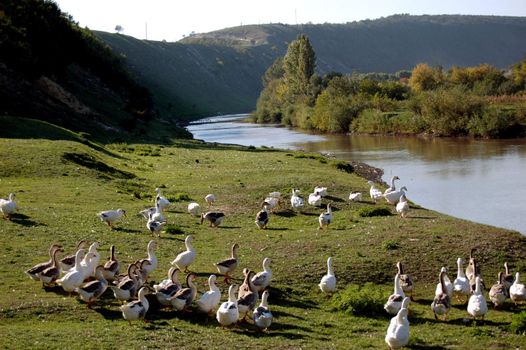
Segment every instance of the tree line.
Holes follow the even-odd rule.
[[[308,37],[302,34],[289,44],[286,55],[277,59],[262,76],[263,89],[258,99],[256,109],[252,116],[254,121],[260,123],[275,123],[323,132],[340,133],[354,132],[373,133],[429,134],[443,136],[508,137],[523,136],[526,128],[526,58],[504,71],[486,63],[473,67],[453,67],[448,70],[423,63],[417,65],[410,71],[401,71],[395,74],[356,74],[346,75],[336,72],[320,75],[316,73],[316,55]]]

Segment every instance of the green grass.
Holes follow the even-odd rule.
[[[526,307],[508,306],[499,312],[491,308],[484,322],[474,326],[463,306],[455,301],[448,322],[435,321],[430,306],[440,267],[445,265],[453,275],[457,256],[467,258],[470,248],[476,247],[485,278],[492,283],[505,260],[509,262],[513,271],[526,269],[525,238],[518,233],[460,220],[421,208],[413,209],[407,219],[391,216],[357,217],[357,211],[376,206],[365,200],[359,203],[346,201],[349,191],[359,189],[367,196],[368,186],[365,179],[337,169],[328,162],[314,161],[299,154],[234,146],[215,145],[189,140],[177,141],[173,146],[137,145],[116,145],[97,150],[76,139],[58,140],[0,139],[0,197],[15,192],[21,211],[10,221],[0,220],[2,279],[0,285],[0,325],[3,348],[87,349],[114,348],[244,348],[259,349],[282,348],[291,349],[306,348],[313,349],[386,348],[384,338],[389,319],[384,315],[367,316],[345,312],[317,290],[317,284],[325,272],[327,256],[333,256],[339,291],[332,298],[344,298],[348,286],[362,286],[362,294],[371,286],[373,296],[365,301],[357,292],[351,295],[356,305],[379,305],[378,295],[391,294],[396,261],[403,260],[406,271],[415,277],[416,283],[410,318],[412,348],[518,348],[524,346],[524,337],[509,328],[513,316]],[[164,214],[168,219],[167,231],[157,238],[159,267],[151,276],[151,282],[165,278],[170,262],[184,247],[181,241],[185,234],[193,234],[198,259],[190,268],[198,273],[198,295],[204,292],[208,274],[216,272],[213,263],[229,256],[232,243],[239,243],[240,265],[234,277],[240,279],[243,266],[259,271],[264,257],[272,258],[273,279],[268,302],[275,317],[269,334],[259,334],[249,322],[231,330],[222,330],[215,322],[196,312],[187,314],[152,308],[147,316],[152,322],[128,324],[123,319],[110,292],[90,311],[85,304],[55,289],[45,290],[23,272],[38,262],[45,261],[48,248],[54,242],[62,244],[68,254],[80,238],[100,241],[104,260],[112,243],[117,247],[116,255],[123,265],[146,256],[146,244],[152,238],[138,212],[152,205],[156,187],[162,187],[163,195],[174,200],[174,206]],[[318,230],[317,217],[322,210],[307,206],[301,213],[292,211],[288,200],[292,188],[299,188],[306,197],[316,185],[327,185],[335,219],[328,230]],[[219,228],[213,230],[185,212],[188,202],[193,199],[206,208],[203,197],[213,192],[218,198],[213,209],[225,211],[226,218]],[[262,199],[271,191],[282,191],[283,205],[272,213],[268,230],[259,230],[253,221]],[[99,210],[122,208],[129,214],[112,231],[95,216]],[[62,159],[65,153],[85,155],[107,166],[87,166]],[[105,172],[109,168],[135,176],[130,180]],[[160,154],[154,157],[135,150],[153,149]],[[220,282],[224,300],[227,287]]]

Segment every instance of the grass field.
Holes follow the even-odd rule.
[[[406,220],[394,215],[385,217],[358,217],[358,210],[370,206],[366,179],[337,169],[337,162],[317,155],[202,143],[198,141],[176,141],[172,146],[116,144],[103,146],[70,138],[66,140],[0,138],[0,197],[14,192],[21,210],[10,220],[0,220],[2,279],[0,285],[0,331],[3,348],[16,349],[28,348],[57,349],[167,348],[314,349],[387,348],[383,338],[390,319],[386,316],[363,317],[340,311],[318,289],[317,284],[326,271],[326,258],[332,255],[340,294],[350,285],[365,285],[386,297],[391,294],[396,261],[401,260],[416,280],[415,300],[410,306],[410,349],[525,348],[525,337],[508,329],[513,317],[526,307],[509,304],[500,312],[491,308],[484,322],[471,322],[464,305],[455,300],[447,322],[435,320],[430,307],[441,266],[447,266],[451,280],[456,276],[456,257],[466,257],[474,246],[489,288],[506,260],[514,271],[526,272],[526,238],[518,233],[457,219],[414,206]],[[216,322],[197,312],[185,313],[152,307],[147,315],[150,323],[137,322],[131,325],[122,318],[117,302],[109,290],[91,311],[82,301],[61,292],[59,288],[43,289],[40,283],[30,280],[23,271],[47,259],[47,250],[52,243],[62,244],[68,254],[73,252],[77,241],[83,238],[101,243],[102,259],[107,258],[110,245],[114,244],[122,266],[146,256],[146,244],[152,238],[138,212],[152,205],[156,187],[161,187],[163,192],[174,204],[166,214],[171,233],[163,232],[157,242],[158,269],[153,272],[150,283],[164,279],[171,261],[184,247],[182,240],[188,233],[193,235],[198,258],[190,270],[197,272],[198,297],[205,291],[208,274],[216,273],[213,263],[228,257],[232,243],[239,243],[240,265],[234,277],[240,279],[243,266],[260,272],[263,257],[271,257],[273,276],[269,299],[274,321],[268,334],[260,334],[250,322],[232,329],[222,329]],[[289,200],[292,188],[299,188],[306,197],[316,185],[328,186],[329,196],[323,203],[332,202],[335,220],[326,231],[318,230],[317,218],[322,210],[310,207],[299,213],[291,211]],[[218,229],[199,224],[199,219],[186,213],[187,204],[193,199],[203,206],[206,193],[214,193],[218,198],[214,209],[224,211],[227,217]],[[273,213],[267,230],[259,230],[253,221],[261,201],[270,191],[280,191],[284,199],[282,206]],[[112,231],[95,216],[99,210],[124,208],[128,214]],[[364,192],[364,202],[350,203],[347,199],[350,191]],[[224,301],[227,288],[220,282]]]

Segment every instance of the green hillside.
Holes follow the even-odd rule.
[[[420,16],[396,15],[376,20],[369,20],[344,24],[327,24],[285,25],[281,24],[249,25],[189,36],[176,43],[171,43],[139,40],[122,35],[99,32],[95,33],[126,59],[127,63],[138,79],[152,91],[161,111],[165,113],[177,107],[186,115],[193,117],[206,114],[242,112],[253,110],[262,87],[261,76],[277,57],[284,55],[288,44],[302,32],[309,37],[317,56],[317,70],[320,74],[335,71],[346,74],[356,72],[379,72],[392,73],[402,70],[410,70],[417,64],[423,62],[448,68],[455,66],[472,66],[487,63],[503,69],[522,59],[526,52],[523,38],[526,37],[526,18],[517,17],[444,15],[440,16]]]

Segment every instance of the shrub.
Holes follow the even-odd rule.
[[[188,193],[176,193],[176,194],[168,198],[170,200],[168,201],[175,202],[190,201],[192,200]]]
[[[514,136],[520,134],[522,128],[518,122],[514,112],[506,111],[495,107],[486,109],[480,116],[476,116],[470,119],[468,126],[470,134],[474,136],[489,137],[499,137]]]
[[[335,295],[332,300],[331,305],[337,310],[356,316],[362,316],[366,317],[375,316],[385,316],[385,312],[383,308],[384,303],[388,296],[380,287],[372,283],[369,282],[363,285],[351,285],[344,291]]]
[[[383,249],[388,250],[395,250],[400,248],[400,242],[396,240],[385,240],[387,241],[383,241],[382,244]]]
[[[344,161],[334,161],[330,163],[337,169],[348,173],[352,173],[354,170],[353,166],[348,162]]]
[[[392,215],[390,209],[386,207],[366,207],[359,209],[357,213],[360,217],[367,217],[384,216],[388,216]]]

